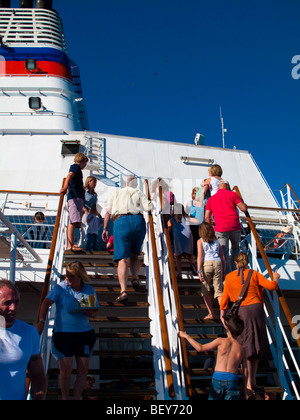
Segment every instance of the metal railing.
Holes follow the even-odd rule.
[[[0,211],[0,220],[8,230],[11,236],[11,240],[10,243],[11,247],[10,258],[10,280],[15,284],[16,263],[17,259],[17,242],[18,240],[29,253],[33,257],[34,261],[38,263],[42,263],[42,259],[27,242],[22,236],[15,226],[12,225],[6,216]]]

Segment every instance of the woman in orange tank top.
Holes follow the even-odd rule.
[[[248,290],[239,310],[239,315],[244,322],[245,326],[243,334],[237,339],[244,349],[245,357],[243,363],[244,380],[245,394],[249,396],[255,393],[256,383],[256,376],[259,360],[271,360],[273,359],[268,341],[265,320],[263,305],[264,301],[263,296],[264,289],[271,291],[277,290],[280,276],[277,272],[273,272],[273,281],[270,281],[257,271],[253,271]],[[237,301],[242,289],[244,281],[247,277],[249,271],[248,267],[249,261],[247,254],[242,252],[236,257],[235,262],[238,270],[230,273],[226,276],[222,298],[220,305],[221,313],[221,318],[224,325],[223,315],[229,301],[233,302]]]

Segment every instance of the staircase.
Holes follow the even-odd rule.
[[[78,253],[67,251],[64,256],[64,266],[73,261],[81,261],[91,279],[91,284],[95,289],[101,307],[97,317],[90,322],[97,335],[97,341],[91,361],[89,374],[95,377],[95,388],[84,392],[84,399],[102,400],[107,398],[130,399],[148,400],[156,398],[156,392],[152,383],[154,379],[153,358],[148,312],[148,301],[145,275],[140,275],[140,288],[136,291],[129,285],[128,290],[128,301],[124,304],[116,303],[115,300],[119,294],[120,288],[116,272],[117,264],[113,263],[112,256],[108,252]],[[58,369],[50,367],[49,372],[49,377],[54,377],[58,375]],[[57,396],[57,392],[51,391],[49,397]],[[143,258],[141,256],[141,274],[143,270]],[[77,374],[74,369],[73,375]]]
[[[185,265],[183,261],[183,279],[178,284],[185,331],[193,338],[203,344],[210,342],[219,337],[226,337],[226,332],[220,319],[210,320],[203,320],[208,313],[202,298],[200,288],[200,282],[196,277],[192,279],[189,267],[188,260]],[[192,400],[207,400],[212,376],[213,375],[216,356],[216,352],[197,353],[187,342],[187,349],[192,391]],[[279,394],[283,392],[282,386],[276,386],[276,378],[272,375],[276,376],[277,370],[267,362],[266,364],[261,364],[258,373],[258,385],[262,387],[265,393],[270,393]],[[217,318],[220,315],[218,302],[214,299],[214,311]],[[239,375],[240,385],[242,385],[242,371],[240,370]]]
[[[96,290],[101,307],[97,318],[91,321],[98,338],[89,372],[96,380],[94,388],[85,392],[85,398],[101,400],[113,397],[133,399],[173,399],[180,400],[189,399],[207,400],[216,354],[212,352],[199,354],[187,343],[187,352],[183,342],[177,338],[179,329],[184,329],[194,338],[204,343],[226,334],[220,319],[204,320],[207,310],[201,297],[199,280],[191,274],[189,264],[183,262],[183,278],[176,287],[176,277],[170,241],[161,216],[159,204],[153,213],[153,222],[146,214],[147,233],[145,243],[145,256],[140,259],[143,264],[140,289],[136,292],[129,286],[128,291],[129,300],[125,305],[114,302],[120,290],[117,274],[117,266],[108,252],[82,253],[65,252],[63,256],[63,266],[74,260],[80,260],[84,265]],[[278,371],[273,364],[259,365],[258,384],[267,392],[281,398],[293,399],[294,393],[299,400],[293,371],[287,365],[290,356],[285,356],[284,351],[289,344],[282,331],[280,309],[276,293],[272,302],[272,297],[268,296],[265,309],[268,322],[268,331],[271,347]],[[49,372],[49,398],[56,398],[58,369],[51,362]],[[254,268],[258,269],[255,244],[258,239],[254,238],[248,246],[251,250]],[[62,266],[58,264],[52,270],[54,274],[62,272]],[[298,376],[300,377],[297,361],[293,360]],[[63,254],[62,241],[58,240],[58,247]],[[219,316],[218,305],[216,301],[215,315]],[[274,313],[269,314],[269,310],[272,305]],[[164,332],[162,320],[167,324]],[[242,386],[242,371],[239,376]],[[153,236],[149,233],[153,225]],[[157,284],[161,285],[160,291]]]

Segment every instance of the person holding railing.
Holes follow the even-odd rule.
[[[121,289],[120,294],[115,302],[123,303],[128,300],[127,290],[128,276],[128,270],[130,265],[132,274],[132,285],[134,289],[139,289],[139,283],[138,276],[140,267],[139,256],[141,252],[146,232],[146,226],[143,214],[144,211],[149,212],[151,209],[151,203],[143,192],[137,190],[137,178],[133,175],[129,175],[125,181],[124,188],[118,189],[109,197],[106,207],[106,214],[104,220],[104,225],[102,238],[105,243],[109,240],[108,228],[111,217],[114,222],[113,230],[114,246],[114,261],[118,261],[118,277]]]
[[[268,280],[261,274],[254,270],[249,285],[246,296],[242,302],[239,311],[239,316],[244,322],[245,328],[243,334],[237,339],[244,349],[243,371],[244,373],[244,385],[246,398],[254,395],[257,389],[256,380],[256,376],[259,360],[273,360],[268,340],[263,306],[264,300],[263,293],[264,289],[271,291],[277,290],[280,276],[277,271],[273,273],[273,281]],[[244,281],[247,277],[249,272],[248,266],[250,261],[246,253],[242,252],[237,255],[235,260],[236,270],[226,276],[222,298],[220,305],[221,315],[221,319],[224,325],[226,325],[224,318],[224,312],[230,300],[232,303],[237,301],[243,287]]]
[[[237,209],[246,212],[247,210],[247,206],[234,191],[230,191],[229,181],[224,180],[220,180],[218,184],[218,192],[208,200],[205,213],[205,222],[212,224],[211,216],[213,216],[215,225],[214,228],[216,235],[216,237],[222,247],[226,261],[226,274],[230,273],[234,267],[234,259],[240,250],[241,234],[241,225]],[[229,256],[229,241],[231,244],[231,259]]]
[[[70,166],[69,172],[66,178],[63,186],[59,192],[65,194],[68,192],[67,201],[68,201],[69,217],[69,223],[67,231],[67,250],[78,251],[82,251],[82,249],[78,247],[78,245],[74,244],[75,240],[75,229],[78,228],[80,229],[82,224],[83,208],[85,200],[85,192],[83,182],[83,176],[82,171],[86,166],[89,160],[85,154],[81,153],[76,153],[74,160],[74,164]]]
[[[94,318],[98,312],[99,304],[94,288],[88,284],[90,280],[81,262],[77,261],[67,265],[66,280],[55,286],[45,299],[41,306],[39,317],[39,321],[36,327],[40,335],[43,331],[49,309],[55,302],[56,306],[56,314],[52,344],[52,353],[58,361],[60,370],[60,383],[63,400],[68,400],[71,382],[71,378],[73,366],[73,357],[76,357],[77,367],[77,374],[74,386],[74,400],[80,400],[86,383],[86,379],[89,369],[89,363],[96,340],[96,335],[94,330],[90,325],[89,318]]]

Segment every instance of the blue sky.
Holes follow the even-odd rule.
[[[278,189],[289,181],[300,197],[299,161],[300,115],[300,81],[292,77],[293,57],[300,54],[300,0],[87,0],[54,0],[54,6],[63,19],[70,55],[80,66],[83,88],[88,110],[90,129],[110,134],[192,143],[197,132],[205,135],[206,145],[222,147],[222,140],[219,110],[221,105],[226,129],[226,147],[250,150],[272,189]]]

